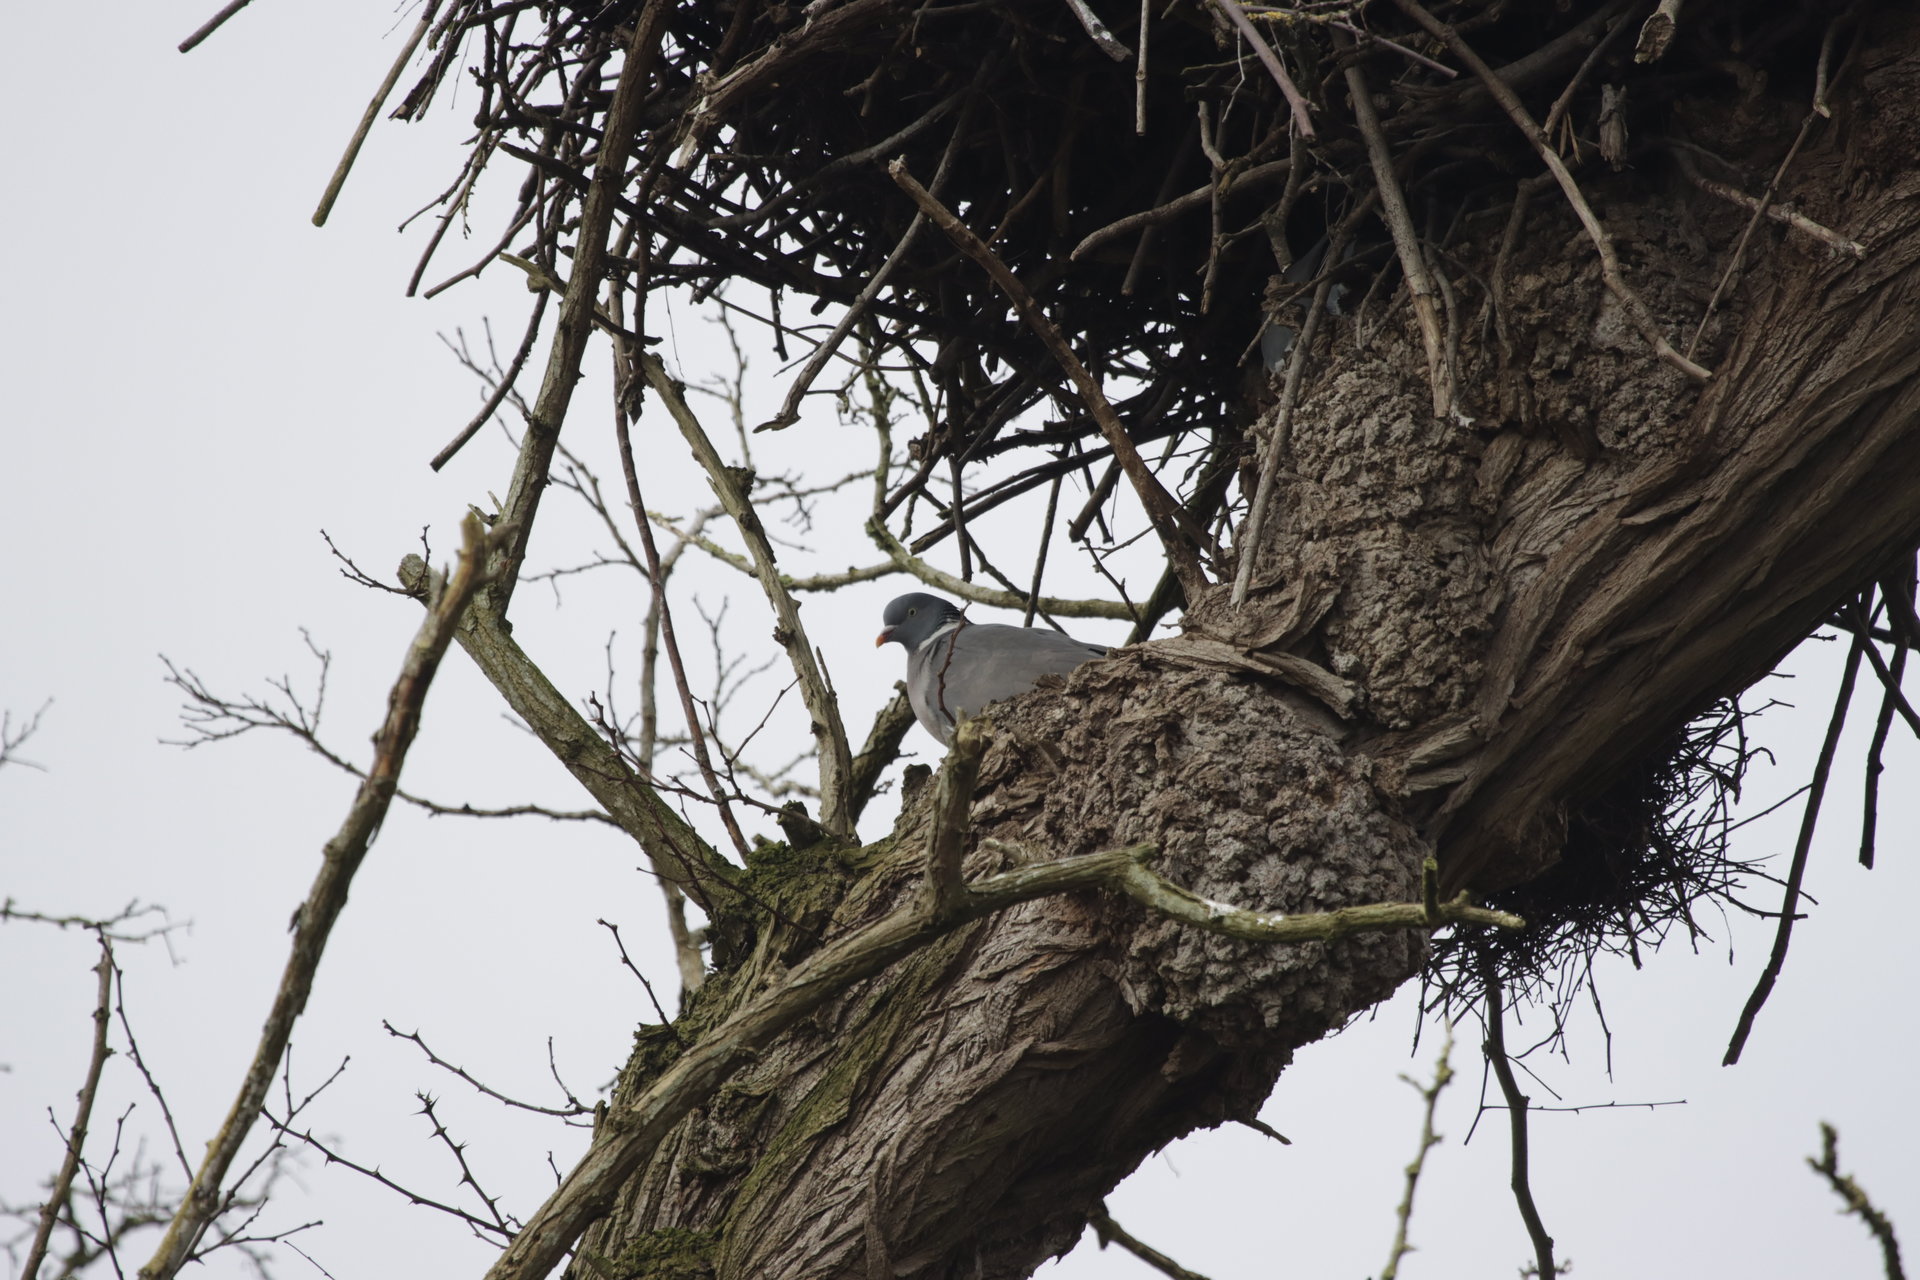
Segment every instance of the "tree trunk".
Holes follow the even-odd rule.
[[[1287,913],[1418,896],[1422,859],[1436,851],[1450,884],[1484,889],[1529,879],[1555,859],[1566,812],[1708,703],[1755,680],[1852,590],[1920,539],[1920,343],[1915,343],[1920,180],[1910,168],[1920,130],[1920,26],[1903,14],[1867,32],[1833,112],[1791,168],[1777,199],[1866,247],[1862,262],[1766,221],[1747,249],[1743,283],[1718,304],[1697,357],[1715,370],[1704,387],[1657,360],[1605,287],[1580,226],[1552,189],[1534,198],[1510,261],[1497,261],[1504,208],[1443,269],[1496,290],[1499,307],[1463,293],[1455,308],[1462,415],[1435,418],[1417,327],[1383,299],[1327,327],[1282,458],[1284,481],[1245,605],[1231,606],[1225,586],[1190,605],[1185,638],[1137,646],[998,711],[975,802],[968,873],[1146,840],[1160,847],[1155,869],[1211,899]],[[1420,938],[1389,934],[1279,950],[1198,934],[1113,897],[1085,894],[1039,901],[962,930],[869,981],[783,1038],[661,1146],[583,1247],[607,1267],[575,1265],[580,1275],[713,1274],[723,1277],[1022,1276],[1075,1242],[1090,1207],[1149,1153],[1188,1130],[1254,1114],[1293,1052],[1390,993],[1422,964]],[[1684,349],[1749,212],[1647,174],[1581,175],[1589,196],[1668,337]],[[816,944],[900,902],[918,872],[929,817],[923,801],[853,869],[823,856],[762,877],[789,921],[741,933],[752,945],[697,998],[695,1027]],[[1721,95],[1675,106],[1676,131],[1770,163],[1798,127],[1805,104]],[[1322,665],[1357,693],[1344,716],[1302,688],[1276,653]],[[629,1066],[623,1094],[657,1073],[673,1050],[650,1037]]]

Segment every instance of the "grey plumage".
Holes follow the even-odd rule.
[[[883,614],[884,627],[875,645],[898,641],[908,652],[907,696],[920,724],[943,744],[949,744],[959,715],[978,715],[988,704],[1030,690],[1046,675],[1067,673],[1083,663],[1106,654],[1105,647],[1083,643],[1055,631],[969,622],[952,602],[926,593],[913,593],[893,599]]]

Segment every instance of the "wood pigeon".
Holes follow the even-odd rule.
[[[1079,665],[1109,652],[1105,647],[1083,643],[1056,631],[997,624],[973,624],[948,600],[925,593],[913,593],[895,598],[886,608],[876,647],[894,640],[908,650],[907,696],[920,724],[943,744],[950,744],[959,715],[978,715],[988,704],[1030,690],[1046,675],[1067,673]]]

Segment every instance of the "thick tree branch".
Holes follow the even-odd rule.
[[[639,843],[656,872],[709,911],[730,898],[736,870],[708,845],[601,737],[531,659],[496,617],[474,609],[461,621],[457,637],[462,647],[514,712],[622,828]],[[417,556],[407,556],[400,565],[399,580],[411,590],[420,590],[426,568]]]
[[[1318,942],[1358,933],[1432,928],[1443,922],[1465,922],[1524,928],[1518,917],[1469,907],[1462,899],[1433,908],[1423,903],[1363,905],[1326,913],[1284,915],[1243,910],[1200,898],[1146,868],[1153,846],[1138,845],[1027,865],[966,885],[937,912],[926,896],[826,946],[791,968],[776,986],[749,1001],[685,1053],[637,1097],[609,1112],[591,1147],[488,1271],[486,1280],[538,1280],[548,1274],[585,1230],[607,1211],[620,1188],[673,1127],[776,1036],[855,984],[957,927],[1033,899],[1090,888],[1112,888],[1172,918],[1229,937],[1281,943]]]

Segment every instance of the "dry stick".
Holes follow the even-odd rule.
[[[521,342],[503,375],[474,417],[430,462],[430,469],[437,472],[461,450],[493,417],[512,390],[524,366],[537,336],[549,295],[549,291],[541,291]]]
[[[1214,185],[1210,182],[1145,210],[1130,214],[1090,233],[1069,253],[1069,260],[1076,260],[1100,245],[1119,237],[1172,220],[1189,209],[1210,202],[1214,196]],[[1230,195],[1249,185],[1289,175],[1291,160],[1277,160],[1256,165],[1243,171],[1231,180],[1225,194]]]
[[[818,346],[792,383],[779,411],[769,420],[754,427],[754,433],[785,429],[799,420],[799,404],[819,374],[836,353],[839,346],[879,292],[894,269],[904,258],[925,220],[923,215],[916,214],[892,252],[845,311],[837,325]]]
[[[1891,673],[1885,661],[1871,642],[1871,621],[1857,599],[1848,610],[1856,634],[1866,638],[1865,655],[1873,667],[1877,677],[1883,684],[1887,697],[1916,736],[1920,738],[1920,718],[1901,690],[1899,679]]]
[[[547,486],[553,453],[575,387],[592,330],[609,237],[643,103],[672,0],[648,0],[627,45],[623,67],[607,112],[603,139],[581,207],[571,275],[564,295],[542,383],[531,413],[501,515],[517,532],[499,558],[513,570],[496,576],[483,601],[496,615],[505,615],[541,497]]]
[[[62,1206],[66,1204],[81,1163],[91,1114],[104,1064],[110,1053],[108,1038],[114,969],[111,945],[103,928],[95,928],[102,954],[95,968],[98,979],[98,995],[93,1016],[95,1027],[91,1053],[78,1100],[76,1116],[69,1130],[64,1158],[41,1211],[21,1275],[21,1280],[36,1280]]]
[[[1068,374],[1135,489],[1168,554],[1189,601],[1197,600],[1208,584],[1198,558],[1199,536],[1189,528],[1179,507],[1146,464],[1101,389],[1026,288],[989,247],[923,188],[907,170],[904,161],[898,158],[887,166],[891,177],[964,253],[984,268]]]
[[[470,514],[461,524],[463,545],[453,573],[431,593],[428,612],[411,644],[389,696],[386,716],[374,739],[374,758],[337,833],[324,847],[321,865],[307,898],[296,913],[289,957],[254,1055],[237,1096],[150,1261],[138,1272],[142,1280],[170,1280],[194,1254],[198,1242],[222,1204],[222,1183],[261,1110],[296,1021],[305,1006],[329,933],[346,902],[349,886],[386,816],[406,754],[418,729],[425,696],[464,613],[484,576],[483,561],[507,535],[506,529],[485,533],[478,518]]]
[[[1235,0],[1209,0],[1213,7],[1221,13],[1249,43],[1280,89],[1291,109],[1294,122],[1302,136],[1309,139],[1316,137],[1308,105],[1297,89],[1275,53]]]
[[[1553,1253],[1553,1240],[1544,1227],[1532,1194],[1529,1177],[1529,1150],[1527,1120],[1529,1099],[1519,1088],[1504,1042],[1504,1014],[1501,985],[1490,964],[1485,970],[1487,999],[1487,1041],[1483,1049],[1492,1066],[1508,1108],[1511,1146],[1511,1187],[1522,1218],[1536,1251],[1536,1273],[1540,1280],[1552,1280],[1559,1272]]]
[[[1027,602],[1022,625],[1031,627],[1036,613],[1042,579],[1057,515],[1059,497],[1064,475],[1055,475],[1050,488],[1048,502],[1041,530],[1032,579],[1027,595]]]
[[[1113,1218],[1103,1202],[1089,1216],[1089,1223],[1095,1230],[1102,1249],[1110,1243],[1117,1244],[1163,1274],[1178,1280],[1208,1280],[1205,1276],[1183,1267],[1169,1256],[1151,1247],[1121,1227]]]
[[[1891,665],[1890,680],[1885,691],[1868,752],[1865,771],[1865,793],[1859,854],[1860,866],[1870,870],[1874,867],[1877,829],[1877,812],[1880,775],[1884,771],[1883,756],[1885,745],[1890,733],[1894,709],[1893,698],[1903,674],[1909,649],[1903,644],[1897,647]]]
[[[868,519],[867,533],[889,558],[892,566],[938,589],[961,597],[969,602],[1010,609],[1025,609],[1031,601],[1041,612],[1062,617],[1132,620],[1134,614],[1123,605],[1103,600],[1024,596],[1018,592],[993,589],[951,575],[912,555],[876,515]]]
[[[1711,377],[1710,372],[1673,348],[1660,331],[1645,303],[1625,281],[1610,236],[1591,209],[1567,168],[1514,92],[1451,27],[1438,21],[1415,0],[1395,0],[1396,5],[1445,45],[1472,71],[1536,150],[1580,220],[1600,258],[1604,283],[1622,304],[1634,324],[1661,359],[1702,382]]]
[[[965,886],[943,914],[930,915],[923,898],[819,949],[788,971],[780,983],[752,999],[685,1053],[633,1101],[610,1109],[590,1148],[489,1270],[486,1280],[541,1280],[557,1265],[581,1234],[607,1211],[623,1184],[668,1133],[776,1036],[852,986],[960,926],[1018,904],[1058,893],[1101,887],[1115,889],[1164,914],[1212,932],[1245,940],[1287,943],[1326,941],[1356,933],[1435,928],[1444,923],[1473,923],[1513,929],[1526,927],[1518,916],[1471,907],[1465,893],[1448,903],[1385,903],[1298,916],[1246,911],[1198,897],[1146,868],[1153,846],[1138,845],[1026,865]],[[1430,884],[1438,872],[1430,859],[1425,874]],[[989,840],[982,848],[1005,850],[1009,847]]]
[[[819,749],[821,826],[836,836],[849,839],[854,835],[849,809],[848,781],[851,771],[851,754],[836,699],[824,675],[790,592],[783,585],[772,547],[738,472],[725,464],[658,357],[644,351],[637,358],[648,382],[663,400],[724,507],[747,544],[758,579],[778,622],[774,637],[785,648],[798,680]]]
[[[1775,939],[1766,966],[1745,1005],[1723,1059],[1723,1066],[1737,1063],[1755,1019],[1767,999],[1783,967],[1797,911],[1811,840],[1865,646],[1869,643],[1865,636],[1856,632],[1847,657],[1829,725],[1808,789],[1808,796],[1787,880]]]
[[[419,21],[365,110],[361,119],[331,177],[311,220],[316,227],[324,226],[362,146],[389,95],[431,26],[440,0],[430,0]]]
[[[1858,1214],[1881,1246],[1886,1280],[1904,1280],[1905,1275],[1896,1235],[1891,1220],[1873,1204],[1851,1175],[1843,1175],[1838,1171],[1837,1154],[1837,1132],[1829,1123],[1821,1122],[1822,1155],[1819,1161],[1807,1156],[1808,1166],[1824,1177],[1833,1191],[1846,1203],[1848,1213]]]
[[[1356,60],[1348,65],[1345,74],[1357,126],[1362,134],[1381,201],[1382,215],[1389,228],[1406,280],[1425,349],[1434,416],[1441,417],[1452,411],[1454,403],[1452,372],[1444,353],[1444,341],[1434,299],[1436,292],[1402,191],[1393,171],[1392,157],[1381,128],[1361,66]],[[1343,38],[1338,42],[1350,49],[1351,41]]]
[[[227,21],[248,4],[252,0],[230,0],[232,1],[204,23],[177,46],[178,52],[187,53],[210,36]]]
[[[1412,1248],[1408,1241],[1410,1221],[1417,1184],[1423,1172],[1426,1155],[1441,1139],[1433,1129],[1438,1098],[1453,1078],[1450,1057],[1454,1044],[1452,1025],[1449,1021],[1431,1086],[1419,1087],[1425,1106],[1420,1146],[1413,1160],[1405,1169],[1406,1183],[1402,1198],[1396,1210],[1396,1231],[1388,1262],[1380,1274],[1380,1280],[1395,1280],[1401,1260]]]
[[[1810,111],[1762,197],[1751,206],[1752,211],[1728,258],[1727,263],[1704,309],[1688,347],[1689,355],[1698,348],[1706,326],[1739,270],[1752,235],[1770,209],[1779,183],[1809,135],[1818,115]]]
[[[1859,242],[1834,231],[1788,207],[1772,205],[1763,199],[1758,199],[1728,185],[1702,176],[1688,164],[1679,165],[1689,181],[1702,190],[1769,218],[1857,259],[1865,259],[1868,251]]]
[[[1087,4],[1085,0],[1065,0],[1087,34],[1104,53],[1116,62],[1124,62],[1133,56],[1132,51],[1117,39]]]
[[[743,862],[749,857],[749,847],[713,765],[678,643],[666,590],[666,578],[639,487],[626,413],[616,406],[616,429],[617,445],[628,495],[640,537],[659,622],[696,762],[727,832]]]
[[[1675,32],[1682,0],[1660,0],[1657,10],[1645,20],[1640,32],[1635,52],[1635,63],[1646,64],[1657,60],[1665,53]]]
[[[1139,28],[1139,45],[1135,73],[1135,126],[1136,136],[1144,136],[1146,129],[1146,94],[1149,38],[1152,0],[1141,0]]]

